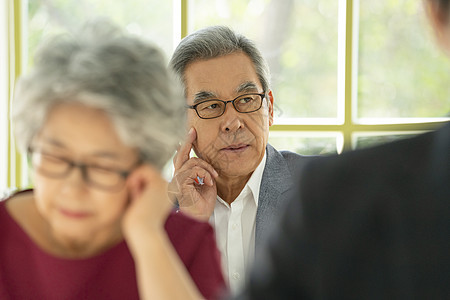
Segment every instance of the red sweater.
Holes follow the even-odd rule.
[[[5,206],[5,201],[0,201],[0,299],[4,300],[13,299],[66,299],[93,299],[97,300],[106,299],[139,299],[134,262],[129,250],[125,241],[94,257],[83,259],[63,259],[50,255],[38,247],[8,213]],[[208,299],[216,299],[224,286],[224,280],[221,272],[219,252],[216,247],[212,228],[206,223],[200,223],[182,214],[171,213],[166,222],[165,228],[173,245],[201,293]],[[177,288],[177,282],[173,281],[173,287]]]

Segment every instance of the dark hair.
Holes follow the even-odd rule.
[[[434,0],[440,3],[442,9],[447,9],[449,8],[450,0]]]
[[[449,19],[450,9],[450,0],[428,0],[434,2],[436,6],[438,15],[440,19],[443,23],[447,23]]]

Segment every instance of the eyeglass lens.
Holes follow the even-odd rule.
[[[232,101],[233,105],[238,112],[245,113],[252,112],[257,110],[261,107],[262,103],[262,96],[258,94],[250,94],[246,95],[242,95]],[[209,100],[201,103],[196,106],[196,109],[199,115],[204,118],[212,118],[217,117],[223,114],[225,110],[227,102],[219,100]]]
[[[52,178],[64,178],[75,168],[79,168],[85,181],[93,186],[105,189],[113,189],[120,185],[124,178],[119,171],[106,169],[101,167],[78,164],[64,158],[59,157],[44,153],[33,152],[31,155],[32,159],[32,164],[36,171],[45,176]]]

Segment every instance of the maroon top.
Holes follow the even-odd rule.
[[[83,299],[139,299],[134,262],[125,240],[99,255],[84,259],[66,259],[53,256],[45,252],[37,246],[9,214],[5,205],[5,201],[0,201],[0,299],[4,300],[13,299],[72,299],[76,300]],[[206,223],[200,223],[182,214],[171,213],[166,221],[165,228],[174,247],[203,296],[209,299],[216,299],[224,286],[224,280],[221,272],[219,252],[216,247],[212,228]],[[177,288],[177,282],[173,281],[173,287]]]

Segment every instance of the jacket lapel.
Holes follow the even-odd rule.
[[[286,195],[282,195],[292,187],[292,181],[291,174],[285,159],[280,153],[269,144],[266,146],[267,155],[267,159],[261,182],[256,220],[255,242],[256,246],[259,246],[267,233],[278,213],[281,205]]]

